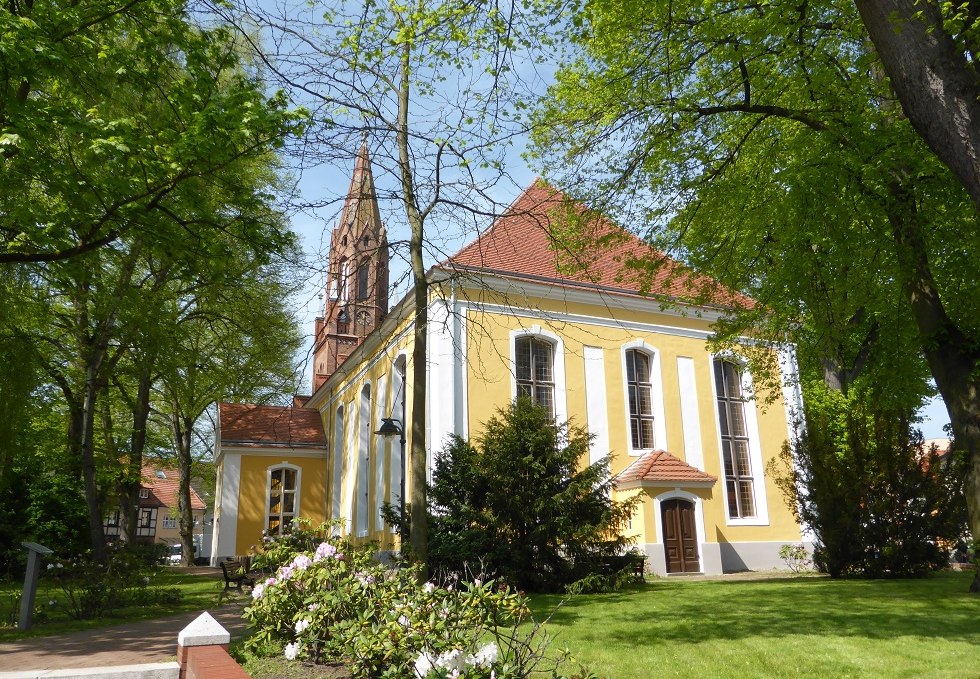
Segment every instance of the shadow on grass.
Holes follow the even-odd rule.
[[[552,614],[551,627],[587,625],[597,629],[604,640],[633,644],[641,639],[644,644],[669,643],[695,643],[718,639],[734,640],[751,637],[774,638],[792,635],[811,635],[889,639],[908,635],[921,637],[980,642],[980,628],[977,624],[980,597],[966,593],[972,574],[942,574],[919,580],[833,580],[821,577],[778,578],[754,581],[735,580],[689,581],[663,579],[626,593],[570,597]],[[563,598],[559,596],[534,596],[531,604],[537,618],[547,616]]]

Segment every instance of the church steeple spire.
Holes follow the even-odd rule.
[[[380,324],[388,310],[388,246],[385,228],[382,224],[366,139],[366,135],[356,159],[349,190],[338,221],[331,234],[326,304],[323,317],[317,318],[315,327],[313,388],[314,392],[336,370],[364,338]]]

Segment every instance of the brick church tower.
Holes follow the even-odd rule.
[[[313,388],[314,392],[328,379],[367,335],[381,323],[388,311],[388,245],[385,228],[382,223],[367,148],[365,141],[356,159],[351,185],[338,222],[331,235],[325,314],[315,320]]]

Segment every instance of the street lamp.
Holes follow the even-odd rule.
[[[388,440],[399,435],[400,453],[401,457],[400,494],[400,514],[403,522],[405,519],[405,482],[406,469],[405,462],[406,458],[405,453],[405,446],[406,440],[404,426],[400,419],[390,418],[382,418],[380,428],[374,433]]]

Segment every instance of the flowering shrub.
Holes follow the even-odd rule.
[[[499,678],[524,677],[543,662],[546,641],[539,625],[530,625],[530,633],[517,633],[517,626],[531,618],[525,597],[492,581],[450,584],[443,587],[418,581],[418,571],[412,567],[390,568],[374,560],[374,547],[355,547],[341,538],[322,538],[313,550],[292,552],[282,545],[302,545],[308,534],[266,542],[266,552],[257,560],[273,574],[256,583],[244,615],[257,630],[247,643],[254,652],[273,645],[282,648],[287,659],[304,659],[315,662],[344,662],[355,677],[387,678],[452,677]]]
[[[810,569],[812,563],[808,552],[803,544],[788,545],[788,544],[780,546],[779,555],[784,561],[789,569],[794,573],[799,573]]]

